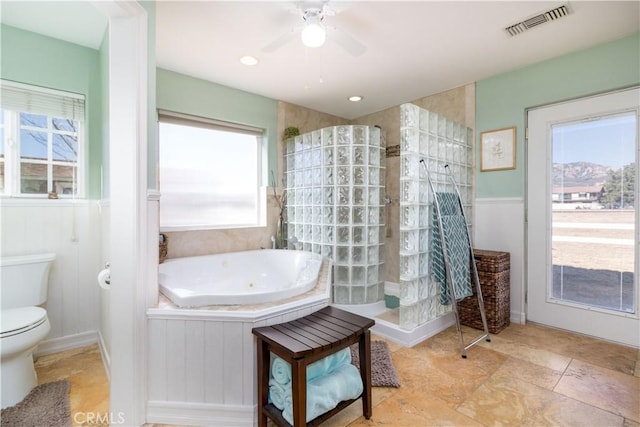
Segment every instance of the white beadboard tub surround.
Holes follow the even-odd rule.
[[[331,288],[331,263],[325,258],[316,287],[305,294],[275,303],[269,303],[247,306],[213,306],[197,309],[180,309],[161,296],[159,306],[147,310],[148,324],[148,381],[147,422],[184,425],[217,426],[257,426],[256,340],[251,332],[254,327],[266,326],[294,320],[321,309],[329,304]]]

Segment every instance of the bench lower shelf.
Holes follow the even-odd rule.
[[[358,400],[361,396],[357,397],[359,398],[342,401],[334,408],[308,422],[305,426],[310,427],[319,425],[340,411]],[[282,415],[282,411],[272,404],[263,405],[263,412],[270,418],[279,425],[290,427],[291,426]]]

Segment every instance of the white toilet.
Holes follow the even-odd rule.
[[[0,402],[3,409],[17,404],[38,384],[32,354],[39,343],[46,337],[50,330],[50,324],[45,310],[37,306],[46,302],[49,270],[56,256],[50,252],[45,254],[5,257],[0,259],[0,305],[1,323],[0,348],[1,362],[0,366],[1,386]]]

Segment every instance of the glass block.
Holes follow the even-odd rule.
[[[354,246],[350,249],[352,249],[352,254],[351,258],[352,264],[359,264],[361,265],[366,263],[366,248],[362,246]]]
[[[321,165],[322,163],[322,152],[320,148],[314,148],[311,152],[311,164],[313,167],[317,167]]]
[[[352,171],[353,169],[353,184],[356,185],[365,185],[367,176],[366,173],[366,168],[362,166],[353,166]]]
[[[353,147],[352,158],[352,164],[357,165],[362,165],[366,164],[366,147],[362,146],[355,146]]]
[[[302,250],[305,251],[311,252],[312,250],[312,244],[309,242],[304,242],[302,246]]]
[[[380,205],[380,191],[379,187],[368,187],[368,204],[371,205]]]
[[[355,125],[357,126],[353,126],[353,143],[356,144],[366,144],[367,136],[367,127],[365,126]]]
[[[296,197],[297,191],[294,189],[290,189],[286,191],[286,205],[290,207],[295,205],[296,203]]]
[[[367,268],[367,283],[371,284],[379,282],[378,267],[377,265],[369,265]]]
[[[429,232],[428,228],[424,227],[426,228],[421,228],[419,232],[419,251],[422,252],[427,252],[429,247]]]
[[[383,301],[385,298],[385,285],[381,278],[380,282],[378,284],[378,301]]]
[[[345,264],[349,263],[350,259],[350,251],[348,246],[337,246],[336,249],[336,262],[338,263]]]
[[[321,168],[313,168],[312,171],[312,184],[315,188],[316,187],[321,185],[323,180],[323,172]]]
[[[295,187],[295,172],[288,172],[285,174],[286,180],[285,184],[287,188],[291,188]]]
[[[312,249],[311,251],[316,254],[321,254],[321,251],[322,245],[317,243],[313,243],[315,244],[312,244]]]
[[[349,205],[351,201],[350,198],[350,187],[340,186],[342,187],[337,187],[338,191],[337,198],[337,204],[342,205]]]
[[[417,206],[411,205],[409,206],[401,206],[400,211],[400,228],[418,228],[418,215]]]
[[[419,234],[418,230],[410,230],[406,231],[400,231],[400,253],[411,254],[418,252],[418,238]]]
[[[400,106],[401,119],[400,126],[403,127],[413,127],[418,125],[419,121],[419,112],[420,108],[416,105],[407,103]]]
[[[311,186],[312,184],[312,170],[310,169],[304,169],[303,172],[303,186],[306,187]]]
[[[429,316],[429,312],[430,302],[429,300],[422,300],[417,304],[418,306],[418,323],[421,324],[425,323],[431,319]]]
[[[427,205],[420,205],[419,208],[419,227],[421,228],[425,228],[429,226],[429,213],[431,209],[431,206]]]
[[[430,278],[428,284],[428,292],[430,297],[435,297],[439,295],[439,290],[441,285],[433,279]]]
[[[401,255],[400,258],[400,278],[406,280],[414,279],[418,274],[418,264],[417,255],[409,255],[405,256]]]
[[[418,199],[419,203],[424,204],[428,204],[429,202],[429,195],[430,189],[427,180],[419,182],[418,187]]]
[[[326,127],[321,130],[322,132],[322,145],[325,146],[329,146],[334,145],[334,127]]]
[[[429,153],[429,139],[430,141],[429,134],[425,131],[421,131],[419,134],[419,152],[420,156],[427,156]]]
[[[322,243],[327,244],[332,244],[335,242],[334,238],[335,232],[335,228],[332,226],[323,226],[323,239]]]
[[[311,132],[311,143],[312,147],[319,147],[322,143],[322,137],[321,132],[320,130],[316,130]]]
[[[439,116],[438,119],[438,129],[437,131],[438,135],[443,136],[443,137],[446,136],[446,125],[447,119],[443,116]]]
[[[298,188],[302,187],[304,182],[303,181],[303,174],[302,170],[296,170],[295,175],[295,187]]]
[[[337,180],[337,184],[340,185],[348,185],[350,182],[350,176],[351,168],[347,166],[338,166],[336,169]]]
[[[342,165],[349,165],[351,162],[351,152],[350,147],[346,146],[338,146],[336,149],[336,163]]]
[[[374,127],[370,127],[368,128],[369,134],[368,144],[371,146],[380,146],[384,147],[384,138],[380,129],[381,128]]]
[[[295,155],[286,155],[285,158],[285,166],[286,170],[293,170],[295,167]]]
[[[381,181],[381,169],[376,167],[369,167],[368,169],[369,181],[369,185],[380,185],[384,183],[382,182]]]
[[[336,208],[337,212],[337,223],[340,224],[349,224],[351,223],[350,214],[350,208],[347,206],[340,206]]]
[[[310,223],[312,219],[311,208],[308,206],[304,206],[303,209],[303,222],[308,224],[309,223]]]
[[[379,246],[377,245],[372,245],[367,247],[367,261],[370,265],[378,262],[379,258]]]
[[[352,212],[352,224],[365,224],[365,208],[363,207],[353,207]]]
[[[295,139],[291,138],[290,138],[284,141],[284,151],[286,154],[290,154],[294,152],[295,150]]]
[[[409,305],[415,303],[418,299],[418,280],[411,280],[407,281],[402,279],[400,282],[400,305]]]
[[[334,208],[329,206],[324,206],[323,208],[322,206],[323,216],[323,224],[327,225],[331,225],[334,224]]]
[[[300,223],[298,223],[295,228],[295,232],[294,236],[296,237],[300,240],[302,239],[304,232],[304,225]]]
[[[421,276],[426,276],[428,273],[428,258],[426,253],[418,255],[418,270],[419,270],[418,274]]]
[[[368,233],[367,231],[368,237],[368,243],[371,244],[375,244],[377,245],[380,240],[379,241],[378,235],[378,231],[377,227],[368,227]]]
[[[429,130],[429,116],[430,112],[428,110],[420,108],[419,111],[419,128],[420,130],[425,132]]]
[[[302,146],[303,150],[307,150],[311,148],[311,133],[306,133],[302,135],[303,141]]]
[[[356,245],[362,244],[366,243],[365,238],[366,240],[365,228],[363,227],[353,226],[351,232],[352,230],[352,243]]]
[[[303,191],[304,198],[303,196],[304,204],[307,205],[311,205],[312,203],[312,188],[305,188]]]
[[[296,136],[294,140],[295,150],[296,152],[301,151],[302,151],[303,147],[303,139],[301,135],[297,136]]]
[[[368,164],[374,166],[379,166],[380,164],[380,152],[379,148],[375,147],[369,147],[368,150]]]
[[[357,205],[364,205],[365,203],[366,197],[366,187],[353,187],[352,192],[352,204]]]
[[[432,134],[437,134],[438,126],[438,114],[431,112],[430,111],[429,118],[429,132]]]
[[[430,297],[429,292],[428,281],[429,283],[428,277],[424,276],[425,277],[420,277],[418,280],[418,290],[419,294],[418,296],[419,300],[425,300],[429,298]]]
[[[378,227],[379,239],[379,241],[381,245],[384,244],[385,240],[386,232],[386,228],[383,224],[383,226]]]
[[[385,266],[384,262],[382,262],[378,264],[378,271],[379,277],[381,281],[385,280]],[[379,248],[382,249],[382,246]]]
[[[289,222],[295,222],[296,220],[295,211],[296,211],[295,207],[291,206],[287,206],[286,211],[286,217]]]
[[[380,212],[385,210],[378,207],[369,207],[368,210],[368,224],[371,225],[376,225],[380,223]]]
[[[333,285],[333,292],[334,302],[338,304],[350,304],[350,286],[337,286]]]
[[[401,139],[400,144],[401,148],[401,153],[405,152],[406,153],[411,152],[418,153],[419,143],[418,130],[411,128],[406,128],[401,130]]]
[[[437,142],[437,138],[434,134],[429,134],[428,151],[428,153],[429,157],[433,158],[437,158],[438,156],[438,149],[439,147]]]
[[[366,299],[365,303],[370,304],[374,303],[378,301],[379,301],[379,287],[378,283],[373,285],[369,286],[366,287]]]
[[[400,311],[400,328],[406,330],[410,330],[415,329],[418,325],[418,315],[417,310],[415,304],[410,306],[404,307],[401,306]]]
[[[402,180],[400,183],[400,203],[417,203],[419,194],[418,189],[418,182],[411,180]]]
[[[337,145],[348,145],[352,144],[353,128],[352,126],[337,126]]]
[[[402,153],[400,161],[400,178],[417,179],[419,175],[418,170],[420,166],[419,159],[420,161],[419,155],[415,153]]]
[[[310,224],[304,224],[303,231],[302,240],[305,242],[310,242],[312,239],[312,228]]]
[[[365,286],[351,286],[350,288],[351,292],[351,296],[350,301],[351,304],[364,304],[366,300],[365,290]],[[363,283],[361,282],[352,282],[355,283]]]
[[[366,267],[360,266],[354,266],[350,268],[352,268],[351,277],[351,283],[354,284],[365,284],[366,282]]]
[[[386,178],[386,173],[384,168],[382,166],[378,174],[379,180],[379,185],[384,186],[385,186]],[[370,184],[375,185],[374,183],[370,181]]]
[[[321,149],[322,155],[322,161],[323,165],[328,166],[334,165],[334,149],[333,145],[328,147],[324,147]]]
[[[323,184],[326,185],[334,185],[334,168],[332,167],[326,167],[323,169]]]
[[[337,228],[336,226],[337,239],[337,243],[342,244],[349,244],[350,242],[350,227],[348,227],[338,226]]]
[[[303,168],[308,168],[312,166],[312,152],[308,150],[302,152],[302,163],[300,166]]]
[[[333,259],[333,246],[329,245],[323,245],[322,251],[322,255],[330,259]]]
[[[311,213],[312,219],[311,217],[311,222],[315,224],[321,224],[322,222],[322,212],[321,207],[317,206],[313,206],[312,209]]]
[[[328,205],[333,205],[334,201],[334,187],[323,187],[323,204]]]
[[[322,204],[323,190],[321,189],[323,188],[318,186],[311,189],[312,191],[312,202],[314,205],[318,205]]]

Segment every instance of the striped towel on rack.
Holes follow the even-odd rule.
[[[438,220],[436,204],[433,204],[432,230],[431,237],[432,246],[431,267],[435,279],[440,285],[440,302],[444,305],[450,304],[450,297],[445,268],[445,258],[448,263],[453,284],[455,299],[459,300],[472,295],[470,276],[470,244],[468,238],[466,221],[462,213],[457,195],[453,193],[438,193],[436,195],[439,204],[444,238],[447,246],[447,254],[444,254]]]

